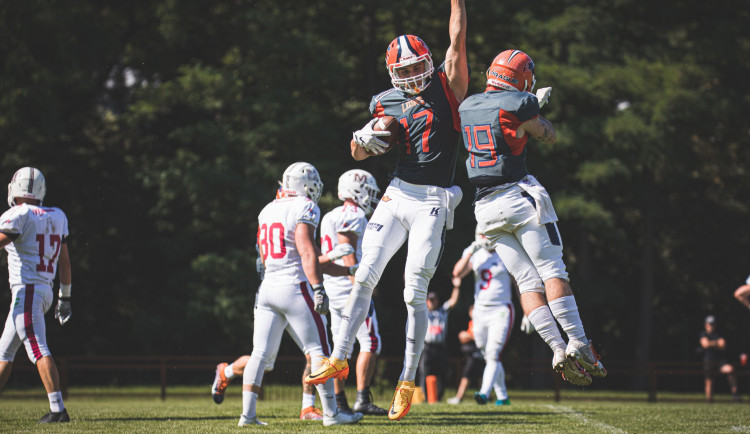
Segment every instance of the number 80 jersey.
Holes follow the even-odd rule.
[[[46,284],[51,286],[56,273],[58,257],[63,241],[69,236],[67,216],[59,208],[49,207],[40,207],[22,203],[11,208],[0,216],[0,232],[17,237],[13,242],[5,246],[8,255],[9,281],[11,286],[31,284]]]
[[[265,266],[264,280],[273,279],[292,279],[296,282],[306,281],[301,258],[296,246],[295,233],[298,223],[310,224],[317,229],[320,219],[320,211],[318,206],[308,198],[299,196],[280,198],[275,200],[264,207],[258,217],[259,227],[258,225],[257,241]]]

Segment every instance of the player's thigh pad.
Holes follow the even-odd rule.
[[[548,223],[544,225],[540,225],[536,217],[534,217],[518,228],[515,233],[527,254],[533,263],[543,281],[546,281],[552,278],[557,278],[568,280],[568,275],[563,259],[563,251],[562,241],[556,223]]]
[[[381,202],[375,210],[366,227],[362,242],[362,256],[359,264],[359,268],[355,275],[356,282],[368,288],[374,288],[379,280],[388,262],[403,244],[408,234],[407,230],[396,214],[398,204],[395,198],[388,202]]]
[[[17,331],[14,320],[13,309],[11,309],[8,313],[3,332],[0,338],[0,361],[13,362],[18,349],[22,343]]]

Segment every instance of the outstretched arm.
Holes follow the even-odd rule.
[[[539,115],[535,118],[522,123],[517,132],[517,138],[521,138],[526,132],[532,137],[544,143],[552,144],[556,142],[557,138],[555,129],[551,122]]]
[[[451,0],[451,14],[449,24],[450,45],[446,53],[445,62],[445,66],[448,83],[458,103],[462,102],[466,96],[468,88],[469,75],[467,62],[466,47],[466,38],[467,20],[464,0]]]

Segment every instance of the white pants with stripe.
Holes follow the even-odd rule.
[[[537,203],[520,187],[515,185],[506,189],[495,192],[475,203],[475,215],[479,228],[494,246],[496,251],[516,281],[520,292],[544,292],[544,282],[551,278],[559,278],[569,280],[562,254],[563,245],[556,223],[540,224],[536,209]]]
[[[26,350],[29,359],[33,363],[46,356],[51,356],[46,340],[46,328],[44,316],[51,306],[54,298],[51,286],[42,284],[32,284],[28,285],[13,285],[11,302],[8,315],[0,342],[0,361],[13,362],[19,347],[23,344]]]

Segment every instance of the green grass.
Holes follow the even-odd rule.
[[[319,422],[298,421],[300,407],[299,388],[282,389],[268,388],[267,399],[258,403],[258,416],[270,424],[266,427],[240,428],[236,426],[241,409],[240,387],[231,387],[223,405],[213,404],[206,387],[170,387],[166,401],[159,400],[159,388],[140,387],[136,388],[73,388],[66,403],[73,422],[54,426],[40,426],[35,421],[49,409],[42,388],[26,390],[4,390],[0,396],[0,432],[47,432],[156,433],[170,432],[193,433],[245,432],[250,429],[267,432],[319,432],[335,430],[339,432],[417,432],[442,433],[469,432],[556,433],[639,432],[750,432],[749,403],[731,404],[726,396],[719,396],[715,405],[704,404],[700,394],[659,394],[659,403],[647,403],[645,393],[564,390],[561,402],[553,402],[551,394],[543,392],[510,391],[512,406],[498,408],[491,404],[480,407],[469,398],[457,406],[442,404],[416,404],[402,421],[393,422],[384,417],[366,417],[358,425],[326,428]],[[375,397],[378,404],[385,407],[389,398],[382,394]],[[287,393],[298,395],[293,398],[283,398]],[[347,391],[351,398],[354,391]]]

